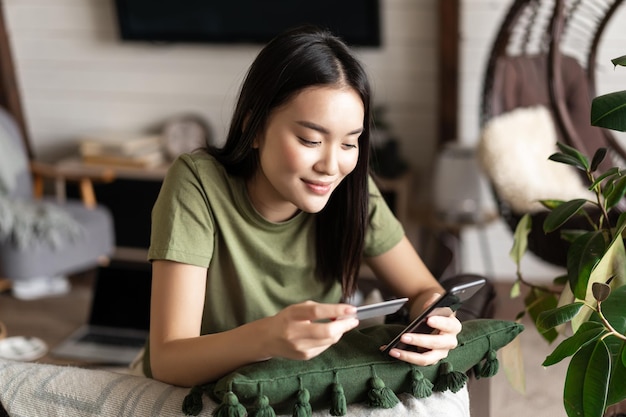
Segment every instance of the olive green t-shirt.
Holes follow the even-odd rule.
[[[307,300],[329,303],[340,302],[341,290],[339,282],[329,287],[315,277],[315,214],[301,212],[286,222],[275,223],[265,220],[254,208],[249,200],[243,178],[230,176],[218,161],[204,152],[180,156],[169,169],[152,212],[152,229],[148,260],[169,260],[208,268],[201,334],[225,331],[257,319],[273,315],[287,306]],[[405,234],[402,226],[393,215],[370,178],[370,226],[366,235],[364,256],[375,256],[386,252],[398,243]]]

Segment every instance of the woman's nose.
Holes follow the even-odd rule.
[[[321,151],[317,162],[314,168],[319,172],[323,173],[327,175],[334,175],[339,171],[338,164],[338,158],[336,148],[329,146],[325,146]]]

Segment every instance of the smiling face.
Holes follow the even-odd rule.
[[[294,216],[298,210],[313,213],[321,211],[338,185],[356,166],[359,153],[359,137],[363,129],[364,113],[363,101],[355,90],[348,87],[326,86],[303,89],[284,105],[275,109],[269,116],[265,130],[253,143],[259,154],[259,170],[248,182],[247,187],[253,205],[262,216],[272,222],[284,221]]]

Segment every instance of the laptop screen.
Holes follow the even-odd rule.
[[[151,289],[151,264],[147,263],[112,261],[109,266],[99,268],[96,279],[92,301],[89,323],[91,325],[120,328],[145,330],[149,330],[150,301]]]

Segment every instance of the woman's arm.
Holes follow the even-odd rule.
[[[428,269],[411,244],[405,236],[398,244],[388,251],[380,255],[365,260],[378,278],[386,284],[395,295],[409,298],[411,319],[416,317],[426,306],[434,301],[444,290]],[[447,356],[449,350],[457,346],[456,335],[461,331],[461,325],[456,317],[443,317],[433,316],[428,319],[429,326],[439,331],[438,335],[414,334],[408,334],[403,337],[402,342],[412,345],[430,349],[424,353],[419,353],[396,349],[390,351],[391,356],[422,366],[432,364]]]
[[[190,386],[215,380],[241,366],[275,357],[285,357],[293,359],[309,359],[319,354],[338,341],[343,334],[358,325],[358,319],[347,319],[321,323],[317,321],[355,313],[355,307],[344,304],[323,304],[307,302],[288,307],[275,315],[246,324],[229,331],[201,336],[200,331],[205,298],[206,268],[168,261],[153,261],[153,268],[150,335],[150,362],[154,378],[174,385]]]

